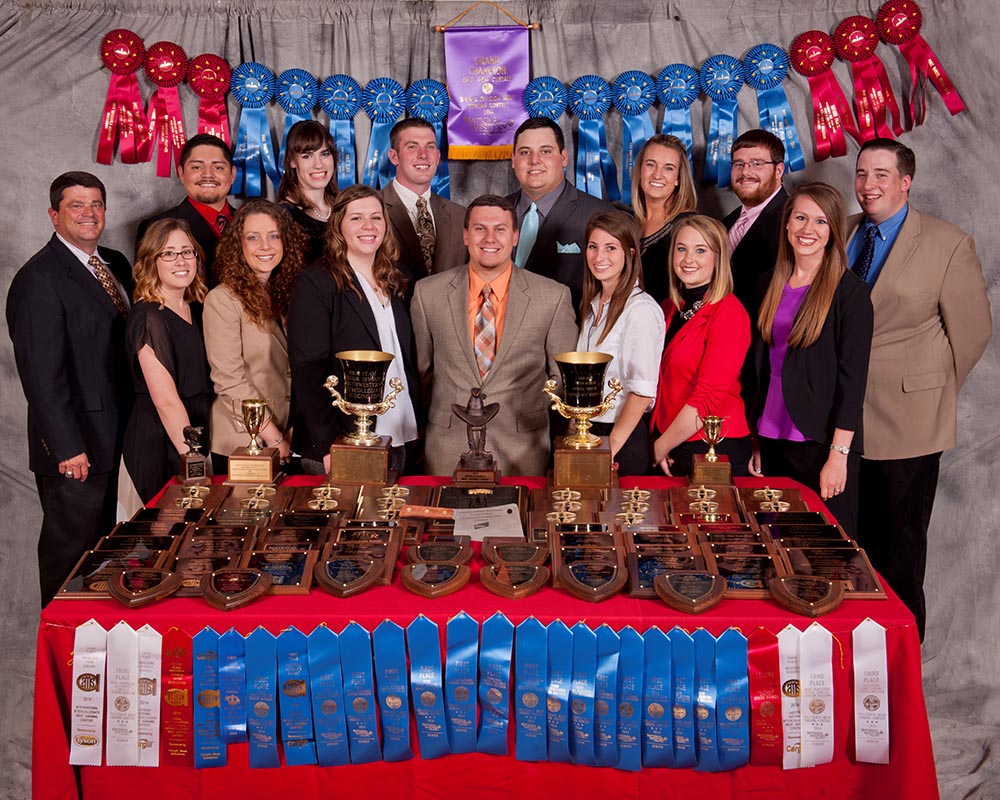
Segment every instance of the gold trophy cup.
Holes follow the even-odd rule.
[[[702,425],[700,433],[702,438],[708,445],[708,451],[705,455],[698,454],[694,455],[691,480],[691,484],[732,484],[732,471],[728,456],[716,454],[715,447],[725,439],[725,424],[728,418],[716,415],[706,415],[700,418]]]
[[[251,439],[248,445],[233,452],[228,461],[228,483],[235,484],[253,483],[258,484],[273,484],[279,482],[284,476],[279,470],[279,452],[277,447],[259,447],[258,437],[262,428],[265,427],[270,418],[270,413],[266,399],[252,398],[242,400],[241,408],[244,427]]]

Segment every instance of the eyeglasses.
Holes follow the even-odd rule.
[[[750,160],[732,160],[731,165],[733,170],[740,170],[750,168],[756,170],[766,165],[774,165],[782,162],[770,160],[752,159]]]
[[[193,259],[196,257],[196,253],[195,249],[189,247],[179,251],[167,250],[161,252],[157,254],[157,257],[167,262],[174,262],[179,256],[187,260]]]

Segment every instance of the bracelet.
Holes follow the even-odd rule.
[[[840,445],[830,444],[830,450],[834,451],[846,456],[850,454],[850,447],[846,445]]]
[[[282,434],[276,440],[268,445],[266,446],[271,447],[275,447],[279,445],[283,439],[283,438]]]

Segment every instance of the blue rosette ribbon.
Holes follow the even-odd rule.
[[[433,125],[441,156],[437,171],[432,183],[432,191],[441,196],[450,199],[450,177],[446,155],[446,146],[443,122],[447,115],[449,107],[449,96],[446,86],[441,82],[431,79],[421,79],[412,83],[407,91],[406,106],[408,116],[423,119]]]
[[[761,43],[748,50],[743,62],[744,79],[747,85],[757,91],[760,127],[769,130],[783,142],[785,149],[785,166],[790,171],[802,170],[805,166],[804,155],[788,99],[781,85],[788,73],[790,63],[788,54],[779,46],[769,43]]]
[[[622,194],[627,200],[632,194],[631,180],[635,159],[647,140],[654,135],[655,129],[648,113],[656,98],[656,84],[653,78],[643,71],[630,70],[619,74],[612,83],[612,101],[616,109],[621,113],[623,121],[622,160]]]
[[[362,108],[372,121],[372,128],[362,176],[362,183],[377,188],[383,188],[393,180],[395,169],[387,157],[390,144],[389,135],[392,127],[404,111],[404,90],[401,84],[389,77],[378,77],[370,81],[363,90],[361,100]]]
[[[277,76],[275,95],[276,102],[285,112],[285,122],[279,156],[279,174],[283,163],[287,138],[290,128],[298,121],[312,120],[312,113],[318,102],[319,84],[313,75],[303,69],[288,69]]]
[[[566,109],[568,100],[566,86],[558,79],[551,76],[540,76],[530,81],[525,88],[522,103],[530,118],[545,117],[557,122]]]
[[[656,89],[658,98],[665,108],[660,133],[676,136],[685,146],[690,160],[692,160],[692,117],[690,108],[697,99],[701,88],[701,81],[697,70],[687,64],[675,63],[663,68],[658,75]]]
[[[354,118],[361,109],[361,101],[362,89],[358,81],[349,75],[335,74],[325,79],[320,87],[320,107],[331,119],[330,130],[335,142],[337,151],[337,177],[339,190],[346,188],[356,183],[356,151]]]
[[[727,54],[716,54],[705,61],[700,72],[702,90],[713,102],[711,113],[704,177],[706,183],[714,182],[721,187],[728,187],[730,183],[731,161],[731,146],[737,135],[738,119],[738,94],[743,84],[743,71],[741,61]]]
[[[263,195],[261,164],[276,190],[279,180],[278,171],[265,106],[274,97],[275,75],[265,66],[256,62],[244,62],[233,71],[230,86],[230,93],[242,108],[234,157],[236,176],[232,190],[233,194],[243,193],[249,197],[258,197]]]
[[[576,188],[597,197],[603,197],[601,182],[603,178],[609,201],[617,201],[621,197],[618,185],[616,168],[608,150],[603,117],[611,107],[611,87],[604,78],[594,75],[584,75],[574,80],[569,88],[569,109],[579,120],[576,172]]]

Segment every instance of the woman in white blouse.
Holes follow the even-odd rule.
[[[645,474],[651,462],[648,426],[642,423],[643,413],[652,407],[656,393],[665,332],[664,313],[654,299],[643,290],[638,227],[632,216],[620,210],[597,213],[589,219],[585,230],[587,270],[584,276],[583,298],[579,315],[580,331],[577,350],[607,353],[614,357],[608,366],[605,379],[618,378],[624,388],[610,411],[594,420],[592,432],[609,438],[612,455],[621,476]]]

